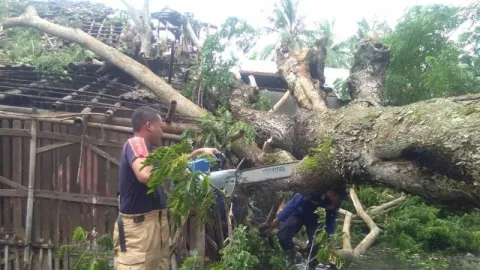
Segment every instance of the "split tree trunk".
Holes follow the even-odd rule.
[[[356,97],[365,102],[357,102],[337,110],[326,110],[312,104],[313,97],[318,95],[304,66],[295,56],[282,62],[279,67],[282,74],[293,89],[292,94],[302,96],[296,99],[299,109],[294,117],[283,116],[263,111],[252,110],[246,106],[257,93],[250,87],[242,85],[232,92],[230,103],[235,117],[254,126],[264,138],[272,137],[274,146],[289,152],[297,159],[302,159],[297,166],[293,177],[286,181],[271,182],[268,186],[269,193],[273,188],[301,192],[324,190],[337,182],[347,182],[351,184],[371,184],[391,187],[420,196],[430,202],[467,210],[480,206],[480,157],[478,153],[480,149],[480,95],[474,95],[425,101],[402,107],[381,108],[364,106],[365,103],[376,106],[380,105],[378,95],[368,99],[368,93],[381,93],[388,59],[388,49],[383,48],[381,52],[367,53],[373,47],[364,45],[356,55],[356,64],[351,71],[372,70],[377,72],[361,75],[352,71],[352,81],[356,88]],[[282,155],[282,161],[286,161],[282,151],[267,155],[253,146],[247,156],[255,165],[262,165],[278,159],[278,155]],[[318,110],[309,110],[312,106]]]

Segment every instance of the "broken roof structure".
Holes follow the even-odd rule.
[[[178,141],[183,130],[196,120],[183,117],[175,113],[175,102],[167,104],[159,100],[124,72],[100,59],[90,60],[80,63],[71,63],[68,67],[69,72],[59,74],[40,72],[33,67],[4,62],[0,70],[0,245],[5,251],[4,259],[12,263],[15,268],[20,268],[19,262],[31,262],[31,269],[67,269],[69,260],[52,256],[60,246],[71,243],[74,230],[80,225],[92,235],[111,235],[117,214],[118,168],[121,150],[125,142],[132,134],[130,117],[136,108],[146,105],[158,109],[165,120],[161,145],[169,145]],[[51,21],[80,28],[100,40],[115,47],[126,24],[112,15],[115,11],[102,5],[85,2],[57,1],[48,1],[48,9],[42,8],[47,2],[27,2],[36,6],[41,16]],[[53,37],[45,37],[45,47],[53,50],[69,44]],[[152,60],[146,62],[152,70],[164,70],[164,66]],[[31,251],[30,261],[21,257]]]
[[[288,86],[279,73],[276,63],[272,61],[260,60],[248,60],[246,59],[241,61],[238,71],[243,81],[248,84],[249,83],[248,76],[253,75],[259,89],[266,89],[270,91],[274,91],[285,92]],[[332,87],[337,97],[341,99],[346,99],[339,90],[334,88],[334,83],[336,79],[346,80],[349,75],[349,69],[343,69],[325,67],[324,71],[326,79],[325,85]]]

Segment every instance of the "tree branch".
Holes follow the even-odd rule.
[[[128,0],[122,0],[120,1],[124,4],[128,11],[132,19],[137,27],[141,28],[143,25],[142,21],[139,14],[135,8],[129,4]],[[145,2],[148,2],[148,0],[145,0]]]
[[[366,251],[374,242],[378,237],[381,231],[380,230],[372,219],[365,212],[354,190],[355,189],[350,189],[350,196],[352,200],[357,213],[365,222],[370,229],[370,233],[355,247],[354,252],[354,257],[358,257],[366,252]]]
[[[182,115],[196,117],[205,115],[206,111],[199,107],[179,93],[164,81],[143,65],[113,48],[106,45],[94,38],[79,29],[73,29],[54,24],[39,17],[34,7],[28,7],[23,15],[17,17],[3,19],[3,28],[22,27],[29,27],[37,29],[51,35],[76,43],[85,48],[104,58],[136,79],[140,83],[148,87],[156,96],[165,101],[175,100],[178,102],[177,107],[178,113]]]
[[[286,91],[284,95],[282,97],[269,111],[270,112],[274,112],[278,110],[288,99],[290,96],[290,91]]]
[[[284,61],[282,61],[278,68],[280,73],[287,83],[290,92],[296,101],[298,106],[303,109],[323,112],[328,110],[325,99],[326,98],[325,93],[320,91],[312,79],[309,72],[309,68],[307,65],[306,52],[303,52],[297,55],[291,55]]]
[[[375,216],[393,207],[403,203],[406,199],[407,197],[402,193],[401,197],[398,198],[386,203],[379,206],[377,206],[367,210],[367,213],[371,216]]]
[[[275,147],[291,152],[294,144],[295,118],[284,115],[276,114],[264,111],[260,111],[248,108],[248,106],[258,93],[254,88],[244,84],[241,82],[237,82],[237,87],[230,93],[229,102],[234,118],[250,124],[257,130],[260,137],[266,139],[272,137],[272,143]]]
[[[191,25],[189,20],[188,19],[185,15],[181,16],[183,17],[184,25],[187,31],[190,38],[194,44],[197,48],[198,49],[202,48],[201,47],[200,43],[197,36],[196,35]]]

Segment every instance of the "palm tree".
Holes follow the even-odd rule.
[[[307,33],[304,22],[305,16],[298,16],[298,8],[300,0],[281,0],[274,5],[273,14],[268,16],[267,19],[272,26],[265,29],[268,34],[275,33],[279,35],[279,39],[275,44],[271,44],[265,47],[260,54],[260,59],[270,59],[274,57],[274,50],[277,44],[280,43],[292,50],[297,50],[303,48],[307,43]]]
[[[349,42],[345,41],[340,42],[336,43],[333,29],[335,25],[335,20],[329,21],[325,20],[315,24],[317,25],[316,30],[312,31],[310,35],[311,40],[321,35],[326,36],[328,41],[326,45],[327,51],[327,56],[325,66],[333,68],[349,68],[351,63],[352,57],[352,52],[349,47]]]
[[[386,21],[381,22],[379,23],[375,20],[371,25],[365,18],[361,18],[363,19],[357,22],[358,27],[356,35],[351,36],[348,40],[349,41],[351,50],[354,51],[358,42],[362,40],[364,38],[368,31],[373,30],[380,36],[378,37],[383,37],[387,35],[392,32],[392,30]]]

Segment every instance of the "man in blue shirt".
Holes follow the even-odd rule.
[[[163,189],[159,187],[154,194],[147,194],[148,189],[147,184],[150,177],[151,165],[141,169],[144,161],[150,152],[160,145],[163,133],[162,128],[163,122],[161,117],[157,111],[148,107],[140,107],[132,114],[132,127],[134,136],[125,143],[123,147],[119,169],[119,180],[120,212],[114,230],[114,249],[116,265],[115,270],[131,269],[146,270],[154,269],[169,270],[169,229],[166,208],[166,196]],[[203,148],[194,151],[189,155],[189,159],[202,153],[214,156],[219,150],[212,148]]]
[[[319,207],[325,208],[326,212],[325,224],[324,228],[329,235],[334,234],[336,227],[336,220],[342,201],[348,197],[348,188],[342,184],[325,192],[315,192],[307,195],[303,195],[298,193],[289,201],[273,221],[271,227],[276,227],[281,221],[281,224],[277,234],[280,244],[284,250],[290,251],[294,255],[300,250],[294,246],[293,239],[294,235],[298,233],[304,225],[308,236],[309,244],[306,250],[309,250],[314,236],[319,224],[317,215],[314,211]],[[313,257],[318,251],[318,245],[314,245],[312,252]]]

